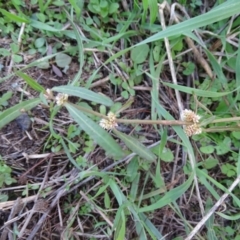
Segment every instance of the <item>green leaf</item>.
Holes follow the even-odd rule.
[[[29,83],[29,87],[30,86],[35,90],[39,92],[41,92],[45,91],[44,87],[42,86],[32,78],[26,74],[23,73],[19,71],[15,73],[17,74],[16,75],[20,77],[27,82],[28,85]]]
[[[15,63],[19,63],[23,61],[23,60],[22,56],[15,54],[12,55],[13,60]]]
[[[49,26],[49,25],[39,21],[35,20],[32,19],[30,23],[30,27],[31,26],[38,29],[43,30],[49,31],[52,32],[61,32],[61,29],[59,29]]]
[[[204,162],[203,160],[203,165],[205,169],[211,169],[218,165],[219,161],[217,159],[213,158],[210,158],[206,159]]]
[[[156,159],[156,156],[146,147],[137,140],[137,139],[125,134],[120,132],[115,129],[113,131],[126,145],[129,149],[130,149],[135,153],[139,155],[139,156],[145,160],[152,162]]]
[[[88,135],[92,138],[106,151],[107,155],[110,155],[116,158],[120,158],[124,156],[123,150],[121,148],[110,135],[110,134],[103,129],[96,123],[89,118],[71,104],[67,103],[65,105],[69,112],[71,116]]]
[[[174,160],[174,156],[171,150],[170,149],[165,147],[162,152],[160,156],[160,159],[164,161],[165,162],[172,162]]]
[[[217,214],[221,217],[228,220],[235,221],[240,219],[240,214],[236,214],[231,216],[225,214],[221,212],[216,212],[216,214]]]
[[[37,99],[33,99],[25,101],[24,101],[12,107],[7,109],[1,113],[0,114],[0,129],[10,122],[12,121],[22,114],[23,113],[19,110],[23,109],[26,111],[27,111],[33,108],[38,105],[41,101],[39,98],[35,98]]]
[[[57,66],[63,68],[64,68],[70,64],[72,60],[72,58],[68,55],[64,53],[61,53],[57,54],[56,58],[55,56]]]
[[[125,238],[126,228],[126,219],[124,213],[124,211],[121,211],[121,221],[119,221],[119,225],[118,223],[116,230],[116,233],[114,237],[115,240],[121,240]]]
[[[215,148],[213,146],[210,145],[206,146],[200,147],[200,151],[205,154],[210,154],[214,152]]]
[[[143,45],[133,48],[131,52],[131,59],[137,64],[143,63],[147,58],[149,51],[149,47],[146,43],[145,45]]]
[[[45,42],[45,38],[38,38],[34,41],[36,42],[34,43],[36,48],[40,48],[44,46]]]
[[[2,104],[6,103],[6,101],[12,97],[12,91],[9,91],[4,94],[3,95],[0,99],[0,105],[4,105]]]
[[[11,54],[12,53],[8,50],[4,48],[0,48],[0,56],[7,57],[5,56],[10,56]]]
[[[112,106],[113,105],[113,101],[109,98],[105,96],[94,92],[90,90],[86,89],[82,87],[77,87],[69,85],[64,85],[66,86],[60,86],[52,88],[53,91],[55,91],[67,94],[71,96],[75,96],[91,101],[108,106]]]
[[[174,89],[176,89],[183,92],[191,94],[195,94],[196,96],[205,97],[213,98],[225,96],[233,92],[217,92],[207,91],[199,89],[196,89],[179,85],[174,84],[165,82],[161,82],[164,84],[162,85],[168,86]]]
[[[115,2],[116,3],[110,3],[109,10],[109,14],[113,14],[114,13],[118,10],[119,6],[119,4]]]
[[[15,22],[24,23],[28,23],[29,21],[25,18],[19,17],[18,15],[14,14],[11,13],[3,9],[0,9],[0,11],[3,15],[7,17],[11,20]]]

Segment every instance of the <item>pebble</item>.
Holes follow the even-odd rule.
[[[24,131],[26,131],[30,129],[31,125],[31,120],[27,113],[22,113],[18,118],[17,116],[16,121],[19,127]]]

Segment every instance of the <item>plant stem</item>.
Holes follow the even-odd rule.
[[[190,125],[194,124],[192,122],[188,122],[177,120],[147,120],[131,119],[116,119],[116,122],[120,123],[133,124],[151,124],[168,125]]]

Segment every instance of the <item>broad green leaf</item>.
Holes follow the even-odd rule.
[[[156,158],[156,157],[150,150],[137,140],[137,139],[125,134],[120,132],[115,129],[112,131],[125,143],[127,147],[133,151],[133,152],[137,154],[142,158],[151,162],[155,160]]]
[[[76,96],[81,98],[84,99],[101,104],[108,106],[112,106],[113,105],[113,101],[109,98],[103,95],[99,94],[87,89],[82,87],[78,87],[69,85],[64,85],[66,86],[60,86],[52,88],[53,91],[55,91],[67,94],[71,96]]]
[[[17,16],[19,15],[13,14],[3,9],[0,9],[0,11],[3,15],[7,17],[11,20],[15,22],[24,23],[28,23],[29,21],[25,18]]]
[[[29,87],[30,86],[35,90],[39,92],[41,92],[45,91],[44,87],[42,86],[35,80],[26,74],[23,73],[19,71],[15,73],[17,74],[16,75],[20,77],[27,82],[28,85],[29,83]]]
[[[70,64],[72,60],[72,58],[68,55],[64,53],[61,53],[57,54],[56,58],[55,56],[57,66],[63,68],[64,68]]]
[[[214,146],[210,145],[206,145],[208,146],[204,146],[200,147],[200,151],[205,154],[209,154],[213,153],[215,149]]]
[[[153,211],[157,209],[159,209],[169,204],[174,201],[175,201],[185,193],[191,185],[193,180],[193,173],[186,182],[175,188],[166,193],[163,197],[156,202],[152,204],[145,207],[143,207],[139,209],[139,212],[144,212]]]
[[[203,165],[205,169],[211,169],[218,165],[219,163],[218,159],[210,157],[208,158],[204,161],[203,160]]]
[[[146,43],[145,45],[143,45],[133,48],[131,52],[131,59],[137,64],[143,63],[147,58],[149,51],[149,47]]]
[[[41,37],[42,38],[37,38],[34,43],[35,47],[38,48],[39,48],[43,47],[46,41],[46,39]]]
[[[17,54],[13,54],[12,57],[12,58],[15,63],[19,63],[23,61],[23,60],[22,56],[21,56]]]
[[[106,151],[107,155],[110,155],[116,158],[120,158],[124,156],[123,150],[121,148],[110,135],[110,134],[103,129],[96,123],[85,115],[71,104],[67,103],[65,105],[71,116],[88,135],[92,138]]]
[[[115,2],[116,3],[110,3],[109,10],[109,14],[113,14],[114,13],[118,10],[119,6],[119,4]]]
[[[37,99],[33,99],[25,101],[24,101],[12,107],[7,109],[1,113],[0,114],[0,129],[10,122],[12,121],[22,114],[21,110],[23,109],[26,111],[30,110],[31,109],[38,105],[41,101],[39,98],[35,98]]]

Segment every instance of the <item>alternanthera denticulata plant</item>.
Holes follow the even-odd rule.
[[[152,124],[165,125],[174,126],[178,125],[183,126],[185,132],[187,136],[192,137],[191,136],[200,134],[203,132],[212,132],[231,131],[240,130],[240,128],[238,125],[234,126],[224,126],[218,127],[204,128],[204,119],[192,110],[188,109],[183,110],[181,114],[181,120],[154,120],[124,119],[117,118],[117,117],[114,113],[110,112],[106,116],[94,111],[93,111],[77,106],[81,111],[86,112],[102,117],[99,123],[101,127],[107,130],[111,130],[115,129],[118,125],[118,123],[131,124]],[[52,94],[51,90],[47,89],[45,96],[49,99],[54,99],[57,105],[61,106],[68,102],[68,94],[58,93],[58,95],[54,98]],[[225,122],[227,123],[240,121],[240,117],[233,118],[214,119],[207,123],[214,123]]]

